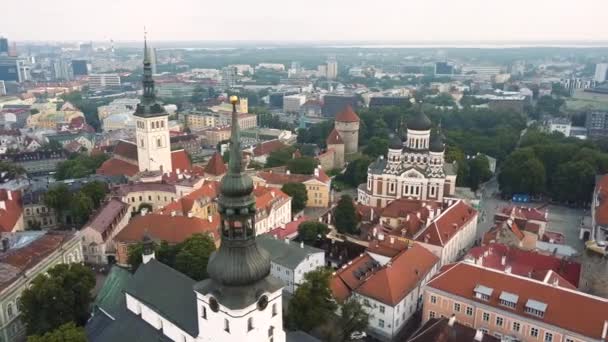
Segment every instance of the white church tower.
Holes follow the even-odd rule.
[[[136,120],[136,140],[138,151],[138,159],[139,171],[156,171],[161,170],[163,173],[172,171],[169,128],[168,125],[168,115],[161,104],[156,101],[155,88],[147,43],[145,42],[144,50],[143,79],[143,96],[141,102],[137,107],[135,114]]]
[[[252,194],[253,182],[250,176],[243,171],[241,158],[230,158],[228,171],[221,181],[220,194],[218,201],[221,218],[221,246],[210,258],[207,268],[209,278],[196,284],[194,288],[196,293],[197,301],[199,335],[197,341],[204,342],[234,342],[257,341],[285,342],[286,336],[283,330],[282,313],[282,283],[270,275],[270,257],[267,251],[257,245],[255,230],[255,199]],[[238,157],[241,153],[236,106],[238,99],[234,96],[230,99],[233,106],[230,154]]]

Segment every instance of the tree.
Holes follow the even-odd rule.
[[[93,181],[85,184],[80,190],[85,195],[91,199],[95,208],[99,208],[100,205],[103,201],[108,191],[108,187],[106,183],[99,181]]]
[[[309,175],[313,173],[318,164],[317,160],[311,157],[302,157],[300,158],[292,159],[287,162],[287,168],[291,173],[298,174],[304,174]]]
[[[143,243],[137,243],[128,246],[128,257],[127,261],[130,266],[131,270],[134,271],[138,269],[142,262],[143,247]]]
[[[0,173],[2,173],[6,172],[9,179],[10,178],[14,178],[18,176],[24,175],[26,172],[24,168],[22,167],[7,161],[0,161]]]
[[[79,191],[71,197],[70,206],[70,211],[74,219],[74,222],[78,224],[84,224],[88,219],[91,213],[94,209],[94,203],[92,199],[83,192]]]
[[[298,236],[304,243],[310,244],[318,239],[319,236],[325,236],[329,232],[329,228],[324,224],[320,222],[312,221],[307,221],[301,223],[298,227]]]
[[[328,269],[319,269],[307,273],[304,277],[304,281],[297,289],[289,303],[287,322],[290,328],[302,330],[307,332],[325,323],[331,316],[337,307],[332,295],[329,285],[332,271]]]
[[[339,333],[341,333],[342,341],[348,340],[352,333],[358,331],[363,331],[367,328],[369,320],[369,315],[357,300],[350,298],[340,306],[340,314],[338,320]]]
[[[52,331],[48,332],[41,336],[39,335],[33,335],[28,337],[27,342],[87,342],[86,334],[84,328],[76,326],[73,322],[69,322],[60,326],[56,329]]]
[[[358,232],[358,225],[359,221],[352,198],[348,195],[342,195],[334,211],[334,223],[338,232],[343,233],[354,234]]]
[[[141,215],[142,209],[146,209],[148,213],[151,213],[153,211],[153,207],[150,203],[142,202],[139,206],[137,210],[139,214],[140,213]]]
[[[75,154],[69,159],[58,164],[56,170],[54,177],[58,180],[83,178],[87,176],[96,172],[96,171],[107,158],[105,154],[89,156],[85,154]]]
[[[216,250],[214,240],[209,235],[203,234],[194,234],[183,242],[176,246],[177,252],[175,256],[175,269],[197,281],[203,280],[208,277],[206,270],[207,263],[212,252]]]
[[[377,137],[372,137],[368,142],[363,152],[366,155],[372,158],[376,158],[381,155],[385,156],[387,154],[389,141],[385,139]]]
[[[489,162],[486,156],[481,154],[476,156],[468,161],[468,166],[469,172],[468,176],[467,185],[474,191],[476,191],[481,183],[491,179],[492,173],[489,168]]]
[[[281,190],[292,198],[292,212],[295,213],[300,211],[304,209],[308,200],[307,190],[305,185],[301,183],[287,183],[282,186]]]
[[[63,214],[67,209],[71,203],[71,193],[67,185],[63,183],[59,183],[59,184],[51,188],[45,193],[44,198],[44,204],[56,211],[59,221],[63,218]]]
[[[517,150],[507,157],[501,169],[498,179],[501,191],[508,195],[516,193],[526,193],[534,195],[540,194],[545,190],[546,178],[545,168],[541,161],[535,156],[533,150],[529,148],[524,148]]]
[[[295,148],[291,146],[287,146],[270,153],[266,161],[265,166],[269,168],[274,167],[286,165],[288,161],[292,159],[292,155],[295,150]]]
[[[92,271],[84,265],[75,263],[71,264],[61,264],[49,269],[46,273],[40,274],[32,281],[31,286],[23,291],[20,299],[21,317],[26,326],[27,332],[30,335],[47,333],[69,322],[73,322],[79,326],[84,326],[89,318],[89,311],[92,298],[91,292],[95,284],[95,277]]]
[[[344,174],[335,177],[340,181],[350,185],[351,186],[356,187],[360,184],[367,182],[367,174],[368,168],[372,161],[369,157],[363,156],[363,157],[356,159],[352,161],[348,164]]]
[[[591,201],[590,195],[594,190],[596,170],[594,166],[584,161],[571,161],[564,164],[560,165],[555,174],[552,187],[555,198],[561,201],[584,203]]]

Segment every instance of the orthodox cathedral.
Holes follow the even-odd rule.
[[[407,122],[407,135],[403,138],[396,134],[390,141],[387,157],[381,156],[369,166],[368,171],[367,183],[358,186],[358,202],[365,205],[376,207],[384,207],[392,201],[401,198],[441,201],[444,197],[455,195],[456,173],[453,165],[444,161],[445,148],[441,132],[431,135],[432,122],[421,110],[412,119]]]

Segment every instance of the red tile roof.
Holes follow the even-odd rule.
[[[127,141],[123,140],[119,140],[115,146],[113,151],[114,155],[137,162],[138,160],[138,153],[137,146],[132,142]]]
[[[176,151],[171,151],[171,160],[173,172],[177,172],[178,169],[181,172],[183,172],[191,169],[191,163],[188,155],[186,151],[184,150],[174,150]]]
[[[216,214],[211,217],[211,220],[194,217],[166,215],[155,213],[134,217],[121,232],[117,234],[114,240],[118,242],[133,243],[141,241],[146,232],[154,239],[165,241],[171,244],[177,244],[197,233],[208,234],[212,234],[216,242],[219,241],[219,236],[220,216]]]
[[[393,237],[388,237],[382,240],[375,239],[377,240],[370,241],[367,250],[368,252],[377,254],[391,258],[395,257],[397,255],[409,247],[409,243],[401,239]]]
[[[96,173],[99,174],[109,176],[118,176],[122,175],[130,177],[133,176],[139,172],[139,168],[137,164],[133,164],[120,159],[115,158],[111,158],[103,162],[102,165],[97,169]]]
[[[570,283],[576,286],[578,286],[582,268],[580,263],[549,255],[542,254],[532,251],[527,251],[517,248],[496,243],[472,248],[464,259],[470,259],[476,263],[483,266],[503,271],[509,266],[512,273],[526,277],[536,275],[540,272],[544,274],[549,271],[553,271],[560,275]]]
[[[273,205],[278,202],[283,202],[289,199],[290,197],[279,189],[270,187],[256,186],[253,192],[256,202],[256,210],[266,209],[270,210]]]
[[[605,322],[608,321],[608,300],[557,286],[540,282],[536,280],[461,262],[448,269],[430,281],[427,285],[427,292],[436,289],[472,301],[495,307],[500,310],[511,311],[522,317],[565,329],[600,341]],[[546,304],[547,308],[542,318],[525,313],[524,309],[528,300],[535,300]],[[518,301],[515,309],[509,309],[499,304],[499,297],[503,291],[518,295]],[[475,297],[474,290],[479,285],[494,289],[490,298],[487,302]]]
[[[329,181],[329,177],[327,175],[323,170],[319,170],[319,176],[315,177],[314,175],[294,174],[281,173],[269,171],[261,171],[257,173],[257,176],[265,180],[267,183],[272,184],[301,183],[308,181],[312,179],[316,179],[322,182],[326,183]]]
[[[367,253],[360,254],[361,255],[344,265],[335,273],[330,282],[330,287],[334,296],[337,301],[341,302],[349,298],[352,292],[352,291],[360,286],[365,280],[365,276],[357,277],[354,272],[365,267],[375,262],[375,260]],[[368,276],[371,272],[375,272],[378,268],[376,265],[375,268],[366,272]]]
[[[287,146],[281,141],[277,139],[273,140],[267,141],[257,144],[253,150],[254,157],[255,156],[261,156],[270,154],[270,153],[281,149]]]
[[[90,220],[84,227],[90,227],[99,232],[102,233],[109,229],[119,220],[129,213],[128,212],[129,205],[117,199],[112,199],[104,204]]]
[[[301,216],[301,217],[294,221],[288,223],[283,227],[278,227],[272,230],[267,233],[268,235],[277,237],[279,239],[283,239],[290,238],[298,234],[298,228],[300,224],[309,220],[309,217],[305,216]]]
[[[496,223],[494,227],[493,227],[483,235],[482,244],[486,245],[491,243],[498,242],[498,234],[501,230],[504,231],[508,231],[512,233],[519,241],[523,240],[525,236],[523,232],[519,228],[516,222],[509,219],[501,222]]]
[[[428,243],[438,246],[445,246],[449,240],[453,237],[469,222],[477,219],[477,211],[463,201],[459,199],[457,202],[442,212],[426,229],[419,233],[417,241]]]
[[[336,121],[343,122],[359,122],[360,120],[358,116],[353,110],[352,106],[348,105],[342,110],[342,111],[338,113],[336,117]]]
[[[204,169],[204,173],[209,174],[216,176],[219,176],[224,174],[227,172],[227,168],[220,153],[216,151],[205,167]]]
[[[336,144],[344,144],[343,140],[338,132],[335,127],[330,133],[326,140],[327,145]]]
[[[203,185],[199,188],[177,200],[170,203],[158,211],[159,213],[168,215],[175,211],[178,215],[187,216],[188,212],[190,212],[196,201],[207,201],[214,200],[219,195],[219,182],[215,181],[204,181]]]
[[[23,211],[21,196],[21,192],[17,191],[13,191],[4,189],[0,189],[0,203],[4,203],[0,208],[0,232],[10,232],[14,229],[22,215]]]
[[[515,219],[532,220],[544,222],[547,222],[547,211],[543,209],[519,206],[509,206],[502,209],[496,216],[509,216]]]

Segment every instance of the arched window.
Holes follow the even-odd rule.
[[[7,306],[7,315],[9,319],[13,318],[14,314],[13,307],[12,303],[9,303]]]
[[[277,315],[277,305],[275,302],[272,306],[272,315],[273,317]]]

